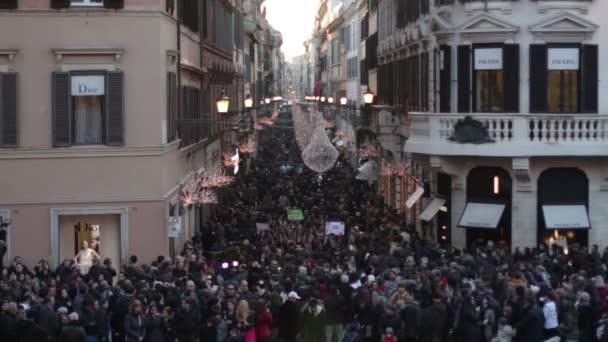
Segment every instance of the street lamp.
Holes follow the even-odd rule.
[[[245,108],[249,109],[253,107],[253,100],[251,96],[249,95],[247,95],[244,101]]]
[[[264,104],[269,104],[271,102],[270,98],[265,98],[264,102],[266,103]]]
[[[348,100],[347,97],[343,96],[340,99],[340,104],[343,106],[347,105]]]
[[[216,100],[216,105],[218,113],[224,114],[228,112],[229,108],[230,100],[228,96],[226,96],[225,92],[222,92],[221,96]]]
[[[328,103],[333,104],[334,100],[334,98],[332,97],[330,97],[327,99]]]
[[[373,103],[374,95],[368,88],[366,92],[363,95],[364,102],[366,105],[369,104]]]
[[[320,100],[321,102],[325,102],[326,99],[325,96],[321,96]]]

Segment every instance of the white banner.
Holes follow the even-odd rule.
[[[180,236],[182,229],[182,217],[178,217],[172,216],[174,217],[169,217],[168,222],[168,237],[171,238],[177,238]]]
[[[345,226],[344,222],[326,222],[325,225],[325,234],[328,235],[334,235],[343,236],[345,233]]]
[[[270,225],[267,223],[256,223],[256,229],[257,233],[260,233],[264,231],[269,231],[270,229]]]
[[[499,70],[503,69],[503,48],[478,48],[474,50],[474,62],[475,70]]]
[[[548,58],[547,62],[548,70],[579,70],[579,62],[580,50],[577,48],[548,48]]]
[[[105,77],[101,75],[97,75],[93,76],[71,76],[71,96],[101,96],[105,94]]]

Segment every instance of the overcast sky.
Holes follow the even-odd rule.
[[[281,31],[283,38],[283,44],[282,49],[285,55],[286,60],[290,61],[292,57],[299,55],[304,54],[304,41],[310,37],[312,33],[316,12],[318,5],[318,0],[266,0],[264,4],[267,8],[267,18],[271,25],[277,30]]]

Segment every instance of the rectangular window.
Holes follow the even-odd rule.
[[[73,7],[86,6],[95,7],[99,7],[103,6],[103,0],[71,0],[71,6]]]
[[[580,48],[549,48],[547,52],[547,98],[548,112],[555,113],[572,113],[579,112],[579,72]]]
[[[475,87],[474,91],[475,101],[475,112],[499,112],[504,111],[504,84],[503,61],[503,48],[476,48],[474,51],[474,77]]]
[[[86,145],[103,144],[104,110],[103,104],[105,96],[105,75],[77,75],[71,77],[72,112],[73,144],[80,145]]]

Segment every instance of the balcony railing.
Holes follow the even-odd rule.
[[[466,116],[462,114],[416,113],[409,113],[410,122],[409,139],[405,148],[407,152],[443,155],[520,156],[608,155],[608,115],[570,114],[528,114],[478,113],[468,114],[486,127],[489,137],[494,142],[477,144],[455,142],[450,139],[454,133],[457,122]]]

